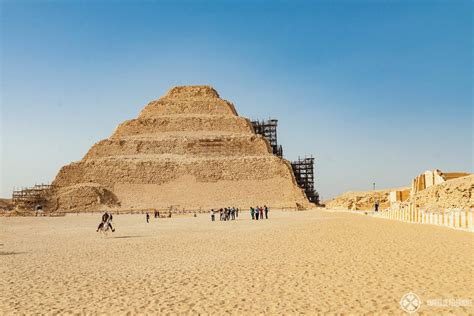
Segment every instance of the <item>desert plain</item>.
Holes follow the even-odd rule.
[[[195,216],[153,219],[147,224],[143,214],[114,216],[115,233],[101,235],[95,232],[101,214],[71,214],[61,217],[0,217],[0,314],[99,314],[154,313],[247,314],[316,314],[353,313],[404,314],[399,303],[403,295],[412,291],[422,300],[418,314],[474,314],[474,306],[434,306],[427,303],[439,299],[455,299],[472,300],[474,296],[474,235],[468,232],[428,225],[419,225],[342,212],[315,211],[271,211],[269,220],[251,221],[248,212],[242,212],[236,221],[211,222],[208,213]]]

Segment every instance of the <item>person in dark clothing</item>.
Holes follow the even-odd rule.
[[[252,219],[253,221],[255,219],[255,215],[254,208],[252,207],[250,207],[250,211]]]
[[[97,232],[104,227],[105,224],[108,220],[109,216],[107,212],[105,212],[102,216],[101,220],[102,220],[100,224],[99,224],[97,229],[96,232]]]
[[[148,212],[146,212],[146,220],[148,224],[149,222],[149,220],[150,216]]]
[[[102,216],[102,222],[105,222],[103,223],[107,222],[107,221],[109,217],[109,215],[106,211]]]
[[[157,212],[155,209],[154,214],[154,218],[157,218],[158,214],[157,216]]]
[[[107,223],[108,227],[110,228],[112,232],[115,232],[115,229],[113,228],[111,222],[112,224],[113,216],[111,212],[109,215],[109,217]]]
[[[268,212],[269,210],[267,206],[266,205],[264,206],[265,218],[268,219]]]
[[[263,220],[263,209],[261,206],[259,209],[260,217],[260,219]]]
[[[379,204],[379,203],[377,200],[375,203],[375,212],[378,212]]]
[[[236,216],[238,219],[239,208],[236,208]]]
[[[110,228],[113,233],[116,230],[112,227],[111,222],[113,218],[112,214],[108,214],[106,211],[102,216],[102,221],[99,225],[96,231],[99,232],[99,230],[104,228],[104,226]]]
[[[255,209],[255,219],[258,220],[259,220],[259,209],[258,205]]]

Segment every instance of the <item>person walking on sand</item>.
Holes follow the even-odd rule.
[[[239,208],[236,208],[236,216],[238,219]]]
[[[100,229],[102,229],[107,221],[109,216],[107,212],[106,212],[102,215],[101,222],[100,224],[99,224],[97,229],[96,232],[99,232]]]
[[[215,221],[215,213],[213,209],[212,208],[210,213],[211,215],[211,221]]]
[[[107,226],[112,230],[110,231],[115,232],[115,230],[112,226],[112,224],[113,216],[111,212],[109,215],[109,217],[107,222]]]
[[[252,220],[256,219],[255,218],[255,215],[253,207],[250,207],[250,212]]]
[[[259,209],[260,215],[260,219],[263,220],[263,209],[261,206]]]
[[[107,212],[105,212],[102,216],[102,221],[99,225],[96,231],[97,233],[101,229],[102,229],[109,227],[113,233],[115,230],[112,226],[111,222],[113,218],[112,214],[110,214]]]
[[[146,212],[146,222],[149,223],[150,216],[148,212]]]
[[[374,208],[375,206],[375,212],[378,212],[379,207],[379,203],[378,199],[375,203]]]
[[[258,205],[255,209],[255,218],[258,222],[259,218],[259,209]]]
[[[268,212],[269,210],[267,206],[265,204],[264,206],[265,218],[268,219]]]

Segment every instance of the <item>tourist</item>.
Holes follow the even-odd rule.
[[[254,220],[254,216],[255,216],[253,207],[250,207],[250,211],[252,220]]]
[[[102,221],[99,225],[96,231],[98,232],[100,229],[104,229],[104,227],[109,228],[114,232],[115,230],[112,226],[111,222],[113,217],[112,218],[112,214],[108,214],[106,211],[102,216]]]
[[[378,212],[379,205],[379,201],[377,200],[375,203],[375,212]]]
[[[156,209],[154,212],[154,218],[157,218],[158,217],[158,213]]]
[[[102,217],[102,222],[104,222],[104,223],[108,221],[109,215],[107,212],[105,212]]]
[[[258,222],[259,218],[259,209],[258,205],[255,209],[255,218]]]
[[[112,224],[113,216],[111,212],[109,215],[109,217],[107,222],[107,226],[112,230],[110,231],[115,232],[115,230],[112,226]]]
[[[146,222],[149,223],[149,220],[150,216],[148,212],[146,212]]]
[[[231,209],[231,214],[232,220],[235,220],[236,216],[235,218],[235,209],[233,206]]]
[[[102,229],[106,222],[107,222],[108,218],[108,214],[106,211],[102,216],[102,220],[100,224],[99,224],[97,229],[96,232],[97,232],[101,229]]]
[[[236,216],[238,219],[239,208],[236,208]]]
[[[265,205],[264,204],[265,218],[268,219],[268,212],[269,210],[267,206]]]
[[[211,221],[215,221],[215,213],[213,209],[212,208],[210,213],[211,215]]]
[[[260,217],[260,219],[263,220],[263,209],[261,206],[259,209]]]

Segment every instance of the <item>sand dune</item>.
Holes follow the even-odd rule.
[[[119,215],[115,217],[116,232],[105,238],[94,233],[99,216],[85,214],[54,218],[0,218],[0,310],[2,314],[17,313],[206,313],[258,314],[297,313],[403,313],[398,302],[406,292],[415,292],[424,301],[439,298],[474,298],[473,265],[473,234],[438,227],[414,225],[344,213],[330,213],[321,211],[275,212],[268,221],[251,222],[247,213],[234,222],[210,222],[207,216],[153,220],[147,225],[143,215]],[[473,307],[432,307],[422,304],[420,312],[431,314],[447,313],[464,314],[474,313]]]

